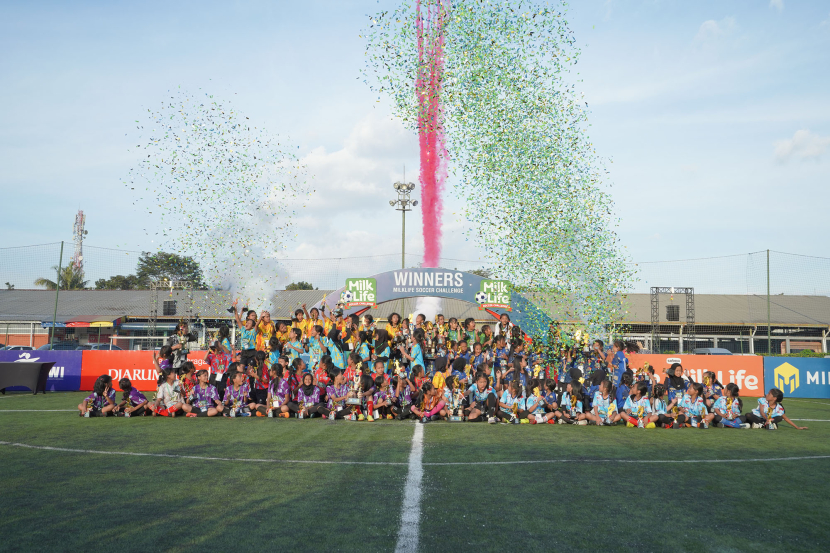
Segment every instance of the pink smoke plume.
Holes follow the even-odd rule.
[[[444,67],[444,45],[443,26],[446,13],[440,0],[424,0],[426,8],[423,18],[421,11],[422,0],[416,0],[417,24],[418,71],[416,79],[416,91],[418,103],[418,126],[420,153],[420,174],[424,252],[423,267],[437,267],[440,259],[441,239],[441,219],[443,208],[442,194],[447,174],[447,154],[442,123],[441,90],[441,80]]]

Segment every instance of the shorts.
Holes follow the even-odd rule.
[[[250,399],[255,403],[262,405],[266,405],[267,401],[268,389],[253,389],[250,393]]]

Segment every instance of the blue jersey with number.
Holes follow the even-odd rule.
[[[597,409],[598,414],[604,418],[616,411],[617,411],[616,400],[610,394],[605,399],[599,391],[594,394],[593,404]]]
[[[651,405],[647,397],[642,397],[636,400],[631,397],[628,397],[624,406],[624,411],[629,411],[634,417],[641,418],[646,415],[651,413]]]

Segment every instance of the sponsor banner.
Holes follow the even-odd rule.
[[[377,308],[377,283],[375,278],[348,278],[344,290],[341,292],[340,301],[345,304],[346,309],[357,306],[368,306],[373,308]]]
[[[84,391],[92,390],[95,380],[103,374],[107,374],[113,378],[113,386],[116,391],[120,390],[118,383],[120,379],[127,378],[135,388],[141,391],[155,391],[157,387],[157,371],[153,361],[153,351],[105,351],[87,350],[78,353],[83,353],[83,363],[80,378],[79,389]],[[210,368],[205,361],[208,351],[198,351],[189,353],[188,359],[196,365],[197,370]]]
[[[490,309],[504,309],[511,312],[511,300],[510,285],[509,281],[501,280],[491,280],[485,279],[481,281],[479,290],[475,296],[475,300],[479,305],[479,310]]]
[[[759,397],[765,395],[764,364],[764,358],[759,356],[701,355],[629,354],[629,366],[633,369],[641,368],[646,361],[655,369],[655,373],[661,382],[666,378],[662,371],[669,368],[673,363],[680,363],[684,369],[689,369],[695,382],[702,382],[702,376],[704,372],[709,371],[714,372],[719,382],[724,385],[731,383],[738,384],[741,396]]]
[[[56,362],[50,370],[46,386],[46,391],[75,391],[79,390],[82,371],[82,351],[71,350],[67,351],[53,351],[30,350],[26,351],[0,351],[0,362]],[[20,387],[11,387],[7,390],[28,390],[28,388]]]
[[[784,393],[785,397],[806,398],[830,398],[830,359],[816,358],[774,357],[764,357],[764,363],[765,377],[768,388],[778,388]]]

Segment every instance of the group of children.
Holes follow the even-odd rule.
[[[321,319],[319,310],[297,310],[290,329],[285,323],[274,324],[266,311],[258,318],[252,309],[242,319],[234,304],[233,311],[242,330],[240,350],[232,349],[228,327],[221,328],[206,359],[211,370],[197,370],[192,362],[183,360],[174,367],[175,356],[171,345],[163,346],[154,359],[159,374],[157,391],[151,400],[133,388],[128,378],[118,381],[123,395],[117,399],[111,377],[99,376],[92,393],[78,407],[81,416],[293,417],[360,420],[393,419],[416,419],[424,423],[437,420],[523,424],[624,425],[643,428],[723,427],[775,429],[782,420],[799,429],[784,413],[782,391],[772,388],[753,410],[744,414],[736,384],[721,385],[712,373],[705,373],[699,384],[678,363],[667,369],[662,383],[649,366],[635,372],[628,367],[625,351],[634,346],[616,341],[609,353],[598,339],[587,353],[564,347],[556,358],[528,341],[505,314],[496,325],[477,330],[471,318],[462,324],[439,315],[433,325],[422,314],[404,320],[394,313],[385,328],[379,331],[371,315],[343,317],[342,308]],[[187,333],[186,325],[180,325],[176,333]]]

